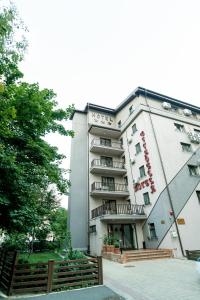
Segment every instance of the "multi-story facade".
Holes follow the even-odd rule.
[[[185,250],[200,249],[200,238],[199,234],[200,220],[200,108],[190,104],[139,87],[115,109],[108,108],[88,103],[84,111],[76,110],[72,118],[75,136],[72,141],[71,154],[71,186],[69,204],[69,223],[72,236],[72,247],[90,251],[94,255],[100,255],[105,234],[110,234],[120,241],[123,249],[158,248],[165,248],[172,249],[176,258],[185,254]]]

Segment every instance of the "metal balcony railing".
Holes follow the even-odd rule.
[[[121,142],[116,142],[108,140],[94,139],[93,139],[91,143],[91,146],[97,146],[108,147],[116,149],[123,149],[123,146]]]
[[[125,169],[125,167],[124,162],[114,161],[107,161],[99,159],[94,159],[91,163],[91,167],[103,167],[112,168],[121,169]]]
[[[91,211],[92,217],[93,218],[100,216],[115,214],[120,215],[145,215],[144,209],[144,205],[124,204],[105,204],[96,208]]]
[[[91,190],[94,191],[105,191],[122,192],[128,192],[128,186],[127,184],[123,184],[115,183],[111,184],[99,182],[93,182],[91,186]]]

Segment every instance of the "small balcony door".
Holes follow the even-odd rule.
[[[102,176],[102,189],[111,190],[109,191],[114,191],[115,189],[115,181],[114,177],[106,177]]]
[[[103,200],[103,206],[106,214],[116,214],[117,212],[116,200]]]
[[[100,160],[101,162],[101,166],[109,167],[113,167],[113,161],[112,157],[101,156]]]
[[[100,145],[107,146],[107,147],[111,147],[111,139],[101,138],[100,139]]]

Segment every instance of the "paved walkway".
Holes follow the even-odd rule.
[[[100,287],[95,287],[68,291],[49,294],[38,296],[29,297],[25,296],[11,297],[8,299],[23,300],[125,300],[107,287],[103,286],[98,286]],[[0,297],[0,299],[4,299],[2,298]]]
[[[104,284],[120,295],[124,296],[125,299],[130,300],[200,300],[200,275],[196,270],[195,262],[186,260],[172,259],[161,259],[159,260],[143,261],[127,263],[123,265],[106,260],[104,260]]]

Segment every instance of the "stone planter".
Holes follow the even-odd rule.
[[[107,252],[114,252],[114,246],[112,245],[107,245]]]
[[[120,248],[114,248],[114,253],[116,254],[120,254]]]

